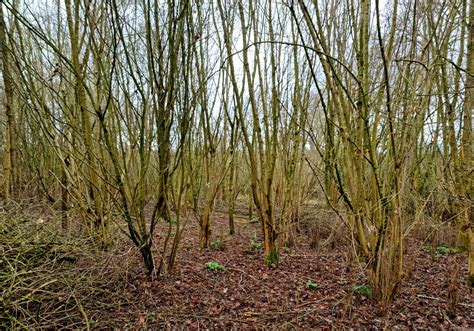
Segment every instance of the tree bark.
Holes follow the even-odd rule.
[[[464,203],[462,215],[465,223],[462,228],[465,229],[468,239],[468,284],[474,288],[474,254],[473,211],[474,207],[473,202],[473,179],[472,181],[473,172],[472,115],[472,111],[474,107],[474,0],[471,0],[469,10],[468,33],[467,60],[466,89],[465,102],[463,112],[463,123],[462,142],[460,160],[461,158],[461,173],[459,185],[459,192],[466,204]],[[465,180],[470,177],[472,180]]]
[[[4,174],[3,189],[5,198],[7,199],[11,197],[15,198],[15,193],[17,189],[16,154],[15,116],[13,109],[13,80],[11,75],[10,62],[10,51],[7,42],[7,35],[3,12],[3,5],[0,3],[0,32],[1,54],[1,58],[5,91],[5,99],[4,101],[6,117],[6,125],[5,136],[6,134],[5,154],[3,162]]]

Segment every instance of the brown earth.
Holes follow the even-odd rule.
[[[184,232],[174,273],[151,280],[144,275],[139,255],[130,246],[116,263],[132,263],[119,284],[120,302],[111,303],[109,307],[88,311],[90,325],[94,328],[112,327],[121,328],[245,329],[354,328],[382,328],[397,329],[428,328],[445,329],[474,328],[474,299],[472,289],[468,288],[464,280],[466,275],[466,253],[447,255],[426,252],[421,249],[422,243],[414,239],[407,242],[408,252],[407,263],[413,267],[411,274],[384,315],[382,308],[365,294],[354,291],[354,286],[368,284],[363,264],[357,262],[351,246],[342,242],[318,249],[311,249],[305,236],[301,235],[294,247],[282,250],[279,267],[268,267],[263,264],[263,250],[251,248],[251,243],[260,241],[258,224],[249,224],[243,221],[237,223],[237,234],[231,237],[226,235],[226,218],[224,214],[215,213],[213,220],[213,232],[219,240],[219,249],[200,249],[198,245],[198,228],[197,221],[188,224]],[[226,271],[210,271],[205,264],[213,260],[226,267]],[[156,240],[158,249],[161,245],[165,224],[160,224]],[[459,300],[454,313],[450,302],[452,296]],[[308,289],[308,279],[318,285],[318,289]],[[456,270],[459,265],[458,278],[450,274]]]

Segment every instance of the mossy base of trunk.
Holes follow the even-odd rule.
[[[277,249],[275,248],[274,248],[267,254],[266,255],[264,261],[266,265],[270,266],[273,265],[277,265],[279,261],[279,253]]]
[[[148,276],[152,276],[155,270],[153,255],[151,249],[151,245],[147,245],[140,249],[140,252],[142,256],[145,268],[146,268]]]
[[[474,288],[474,275],[469,275],[467,278],[467,283],[468,287]]]
[[[209,247],[210,245],[211,230],[209,225],[207,225],[201,230],[200,243],[200,247],[204,249]]]

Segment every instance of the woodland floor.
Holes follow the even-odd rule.
[[[406,260],[413,266],[411,275],[406,281],[385,314],[381,314],[382,308],[367,296],[354,291],[354,286],[368,283],[363,266],[354,256],[353,250],[343,237],[334,237],[328,245],[315,249],[309,248],[308,239],[302,234],[294,248],[282,249],[279,267],[268,267],[263,264],[263,250],[251,248],[251,242],[260,242],[259,225],[242,220],[237,222],[237,235],[226,236],[227,222],[225,214],[215,213],[213,219],[213,233],[221,242],[221,249],[199,249],[198,244],[198,226],[195,220],[188,223],[181,242],[174,273],[151,280],[144,275],[140,258],[132,246],[125,242],[113,252],[106,252],[99,256],[79,258],[73,265],[76,270],[87,268],[87,264],[102,260],[102,267],[95,268],[89,275],[102,281],[101,290],[77,289],[74,293],[82,293],[81,315],[84,319],[74,324],[63,324],[58,320],[49,326],[85,328],[85,320],[91,328],[131,328],[239,329],[361,328],[387,328],[391,329],[424,328],[474,328],[474,292],[465,284],[466,268],[466,253],[447,255],[426,252],[419,241],[412,239],[406,243],[409,253]],[[227,271],[212,271],[207,269],[205,263],[215,261],[226,267]],[[160,224],[156,240],[159,249],[166,224]],[[450,299],[453,295],[459,298],[455,314],[451,314]],[[453,282],[452,273],[455,265],[461,265],[460,273]],[[58,301],[54,307],[67,313],[64,303]],[[319,285],[318,289],[308,289],[307,280]],[[47,320],[35,326],[48,327]],[[106,271],[113,267],[117,272]]]
[[[474,328],[474,294],[462,280],[457,285],[459,300],[455,316],[449,314],[449,287],[453,265],[462,265],[460,279],[466,278],[466,254],[447,255],[431,254],[419,249],[412,255],[413,271],[385,315],[381,316],[381,308],[365,295],[353,291],[354,286],[368,283],[362,264],[355,262],[351,246],[339,246],[317,250],[311,249],[303,238],[297,246],[282,251],[278,267],[268,267],[263,264],[263,251],[250,248],[252,241],[259,241],[259,225],[243,226],[238,222],[237,234],[233,237],[219,235],[223,250],[208,249],[204,250],[198,249],[197,224],[188,224],[179,252],[176,271],[173,275],[149,282],[140,268],[135,268],[128,281],[123,294],[132,305],[109,311],[96,320],[107,319],[114,322],[109,326],[182,327],[196,329],[258,329],[275,328],[279,329],[312,328],[372,327],[377,328]],[[216,214],[213,220],[215,233],[226,233],[226,217],[222,214]],[[210,271],[204,265],[211,261],[215,261],[226,267],[227,271]],[[311,291],[306,283],[311,280],[320,287]]]

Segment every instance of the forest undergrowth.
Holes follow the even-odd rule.
[[[172,274],[151,278],[144,274],[139,254],[124,235],[114,234],[115,239],[105,251],[96,248],[82,228],[61,230],[61,215],[46,205],[25,199],[19,204],[3,205],[0,211],[0,234],[1,264],[0,273],[1,305],[0,327],[10,329],[77,328],[133,328],[178,327],[193,328],[308,328],[352,326],[356,327],[405,328],[474,328],[474,302],[472,292],[466,285],[465,253],[452,248],[453,237],[447,227],[440,228],[427,240],[414,234],[407,240],[406,277],[399,292],[388,307],[383,307],[372,298],[363,258],[355,254],[349,234],[330,212],[319,207],[306,206],[294,246],[282,248],[279,266],[266,266],[261,263],[263,253],[258,223],[252,222],[246,214],[236,218],[236,235],[226,235],[226,215],[216,211],[212,216],[215,227],[214,239],[208,249],[199,249],[198,222],[192,219],[185,230],[186,239],[182,241],[175,270]],[[161,246],[167,224],[160,223],[156,236],[156,249]],[[318,229],[310,228],[316,217]]]

